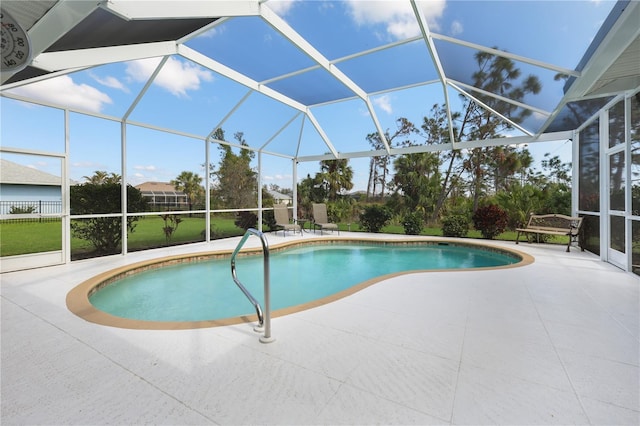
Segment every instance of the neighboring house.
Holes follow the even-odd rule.
[[[167,182],[145,182],[134,187],[142,192],[142,196],[148,199],[151,206],[160,206],[168,208],[184,209],[188,209],[188,203],[187,196],[184,192],[176,190],[176,188],[171,184]]]
[[[284,194],[268,189],[265,191],[270,194],[274,199],[274,203],[277,204],[282,204],[291,205],[292,203],[292,197],[289,195]]]
[[[61,177],[3,159],[0,159],[0,215],[10,214],[12,208],[31,213],[58,214],[62,212]]]

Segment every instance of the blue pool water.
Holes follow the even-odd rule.
[[[518,262],[519,258],[488,250],[466,246],[448,245],[330,244],[324,245],[301,246],[271,253],[270,258],[271,282],[271,309],[275,310],[311,302],[334,294],[370,279],[392,273],[415,270],[474,268],[502,266]],[[98,309],[119,317],[155,321],[199,321],[229,318],[255,313],[254,308],[232,281],[229,258],[204,261],[164,267],[135,274],[112,283],[92,295],[89,301]],[[238,278],[259,302],[263,305],[263,255],[239,256],[236,262]]]

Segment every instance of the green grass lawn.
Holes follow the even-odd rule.
[[[62,245],[62,235],[61,222],[13,222],[5,221],[0,223],[0,256],[6,256],[60,250]],[[165,223],[160,217],[152,216],[146,216],[137,221],[134,231],[128,235],[128,246],[130,251],[143,250],[148,248],[202,241],[205,239],[205,218],[184,217],[169,241],[166,240],[163,229]],[[223,238],[244,234],[243,230],[235,226],[233,218],[218,217],[212,220],[212,238]],[[72,236],[71,245],[72,256],[82,256],[93,251],[93,247],[90,242]]]
[[[0,222],[0,256],[6,256],[60,250],[62,238],[61,222],[34,222],[22,223]],[[193,242],[204,241],[205,219],[200,217],[184,217],[169,241],[166,240],[163,230],[164,222],[159,216],[145,216],[136,222],[135,232],[128,234],[128,245],[129,251],[137,251],[146,249]],[[243,235],[245,231],[235,226],[233,217],[215,217],[212,221],[212,239],[225,238],[233,236]],[[90,256],[93,249],[92,245],[87,241],[72,237],[71,248],[73,258],[86,257]],[[382,229],[382,233],[399,234],[405,234],[402,225],[388,225]],[[421,235],[428,236],[442,236],[441,228],[424,228]],[[516,232],[508,231],[498,235],[497,240],[515,241]],[[340,224],[340,230],[345,231],[350,230],[356,232],[363,231],[358,224]],[[567,244],[567,237],[554,237],[547,243],[558,244]],[[467,237],[472,238],[482,238],[480,231],[470,230]]]
[[[136,226],[133,233],[129,233],[128,238],[128,246],[130,251],[140,250],[152,247],[157,247],[194,242],[205,241],[205,219],[196,217],[184,217],[168,241],[165,236],[163,229],[165,225],[163,220],[159,217],[151,216],[146,216],[136,222]],[[233,218],[216,218],[212,220],[212,238],[225,238],[244,234],[244,230],[235,226]]]
[[[61,250],[62,240],[62,230],[61,221],[36,222],[23,223],[11,221],[0,221],[0,256],[8,256],[20,254],[34,253]]]

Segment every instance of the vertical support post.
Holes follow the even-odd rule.
[[[126,123],[123,119],[121,122],[121,201],[122,221],[121,228],[122,236],[121,240],[122,248],[122,255],[126,255],[128,251],[127,217],[128,210],[127,199],[127,183],[126,162],[127,158],[126,143]]]
[[[625,188],[626,192],[625,197],[625,233],[626,271],[633,272],[633,234],[632,229],[634,221],[630,217],[635,214],[632,209],[633,205],[632,184],[632,170],[633,161],[631,148],[632,134],[631,110],[632,106],[631,96],[627,96],[624,101],[625,103],[625,148],[624,152],[625,158],[625,180],[627,184]]]
[[[571,216],[578,216],[578,210],[580,209],[579,202],[579,166],[580,162],[579,151],[580,143],[579,136],[579,132],[573,131],[573,136],[571,141],[572,145],[572,159],[571,194],[571,205],[572,207],[571,212]]]
[[[298,163],[295,157],[292,161],[292,181],[293,197],[292,201],[293,211],[293,217],[296,224],[298,220],[297,197],[297,173]]]
[[[609,203],[609,159],[607,153],[609,142],[609,135],[608,110],[601,110],[599,114],[599,185],[600,202],[599,206],[600,238],[600,259],[609,263],[610,226]]]
[[[205,242],[208,243],[210,242],[210,227],[211,223],[210,202],[210,143],[207,138],[204,140],[205,146],[205,211]]]
[[[70,187],[69,170],[70,140],[70,132],[69,127],[70,123],[69,116],[69,109],[64,109],[64,133],[65,145],[62,172],[62,183],[61,181],[62,197],[62,238],[64,261],[67,264],[71,262],[71,233],[70,224],[71,220],[70,215]]]

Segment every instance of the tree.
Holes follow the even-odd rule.
[[[541,166],[543,170],[547,174],[551,181],[555,183],[564,184],[569,187],[571,183],[571,163],[563,163],[561,159],[557,155],[552,157],[550,153],[545,153],[544,158],[541,162]]]
[[[532,178],[535,185],[541,188],[544,195],[542,205],[539,213],[558,213],[567,215],[571,215],[571,163],[563,163],[561,159],[557,156],[551,157],[550,153],[546,153],[541,163],[543,171]]]
[[[121,179],[121,176],[117,174],[112,172],[110,173],[106,171],[95,171],[92,176],[82,176],[88,183],[100,185],[101,184],[116,183],[120,183]]]
[[[201,185],[202,179],[199,175],[189,171],[183,171],[175,179],[170,181],[171,185],[173,185],[176,190],[184,192],[187,197],[187,201],[189,206],[189,210],[192,210],[193,202],[203,193],[203,189]]]
[[[380,188],[380,197],[383,198],[389,172],[389,165],[392,157],[388,155],[383,156],[371,157],[370,162],[366,198],[375,197],[377,193],[377,189]],[[396,138],[410,135],[417,132],[415,125],[405,118],[396,119],[397,127],[395,134],[390,134],[388,130],[385,133],[385,138],[390,146],[392,146]],[[366,138],[374,150],[382,150],[385,148],[378,132],[368,134]]]
[[[219,148],[222,153],[219,168],[213,172],[217,180],[215,187],[215,193],[225,207],[230,208],[244,208],[256,205],[258,184],[257,185],[256,173],[251,167],[251,161],[254,157],[254,152],[247,149],[241,149],[238,155],[234,153],[231,146],[224,144],[220,144]],[[244,140],[242,132],[237,132],[233,137],[239,142],[241,146],[248,146],[247,142]],[[224,137],[223,132],[220,136]]]
[[[530,180],[533,174],[532,166],[534,162],[534,158],[528,149],[524,149],[519,152],[519,161],[520,167],[518,171],[520,178],[520,184],[523,185]]]
[[[410,212],[417,211],[421,213],[423,217],[432,212],[433,206],[435,206],[440,184],[439,159],[436,153],[424,152],[426,153],[418,153],[402,155],[396,158],[394,162],[395,174],[392,181],[392,186],[396,192],[402,193],[405,207]]]
[[[330,201],[336,201],[339,194],[345,191],[351,190],[353,187],[352,178],[353,180],[353,170],[348,164],[348,159],[338,159],[334,160],[324,160],[320,162],[320,171],[317,176],[317,180],[321,185],[325,187],[327,196]]]
[[[312,177],[308,174],[297,186],[297,196],[298,216],[299,218],[310,217],[312,209],[312,203],[319,203],[324,202],[327,198],[327,193],[321,183],[317,178],[318,174],[314,177]]]
[[[523,186],[516,182],[508,191],[501,191],[496,195],[496,199],[501,207],[508,213],[508,227],[511,229],[526,225],[530,215],[534,213],[542,213],[542,209],[544,197],[543,191],[537,187],[527,184]]]
[[[283,188],[276,184],[269,184],[268,187],[269,190],[277,192],[286,195],[292,196],[293,194],[293,190],[289,188]]]
[[[516,102],[522,102],[526,95],[539,93],[541,89],[541,84],[537,76],[529,75],[520,82],[521,72],[511,59],[485,52],[477,52],[475,58],[479,69],[472,74],[473,85],[487,93],[494,93],[500,97],[477,93],[477,99],[493,110],[508,118],[514,123],[520,123],[531,114],[531,110],[517,107]],[[473,99],[464,97],[464,111],[459,134],[460,140],[482,140],[502,137],[503,132],[513,130],[513,125],[485,108]],[[500,158],[504,151],[491,147],[479,147],[470,151],[464,162],[465,169],[470,174],[472,183],[471,188],[473,199],[473,211],[477,209],[479,200],[491,183],[489,179],[496,174],[496,169],[510,170],[507,160],[507,156]],[[512,102],[504,100],[509,98]]]
[[[514,147],[508,146],[500,146],[492,148],[490,162],[492,179],[491,186],[495,194],[496,192],[509,189],[509,180],[520,167],[517,153]]]
[[[440,165],[446,164],[440,184],[440,189],[436,203],[432,213],[431,220],[436,221],[445,202],[451,192],[460,184],[460,176],[464,170],[460,162],[460,152],[456,150],[440,152]],[[434,104],[428,117],[424,117],[422,127],[427,145],[445,144],[450,142],[450,134],[448,126],[448,120],[446,107]],[[459,117],[460,113],[452,113],[452,119],[455,120]]]
[[[96,175],[95,179],[91,179],[85,184],[70,186],[70,201],[71,213],[75,215],[111,213],[121,213],[121,182],[101,180],[106,183],[92,183],[92,181],[101,181],[100,177]],[[89,241],[94,247],[98,254],[113,254],[119,252],[122,236],[121,228],[122,219],[118,217],[100,217],[75,220],[71,222],[71,230],[76,237]],[[127,185],[127,211],[131,213],[146,211],[147,202],[140,191],[130,185]],[[132,233],[135,229],[135,222],[139,219],[133,215],[126,218],[127,230]]]

